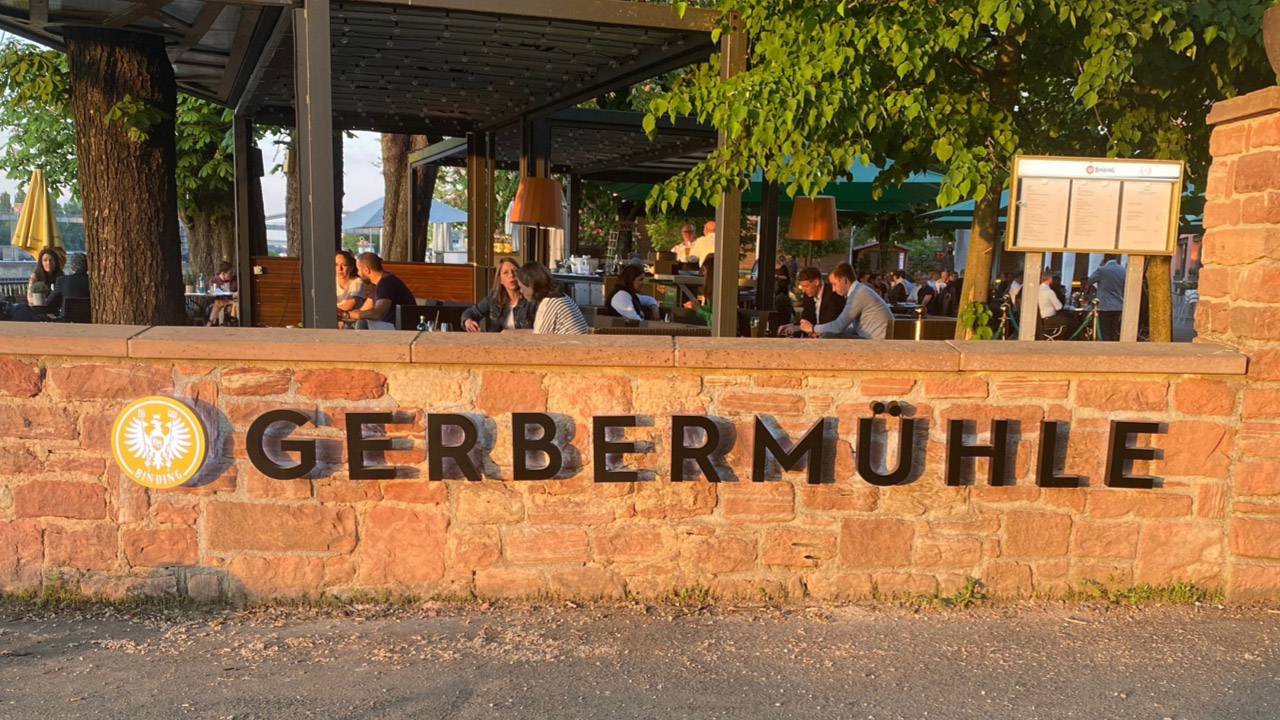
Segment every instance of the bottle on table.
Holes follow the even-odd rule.
[[[197,287],[197,292],[203,295],[206,291],[206,279],[204,274],[200,273],[198,276]]]

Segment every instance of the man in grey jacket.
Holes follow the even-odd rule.
[[[830,272],[829,279],[832,288],[838,294],[846,298],[844,312],[831,322],[815,325],[806,320],[800,321],[801,329],[823,337],[853,337],[882,340],[889,336],[893,321],[891,311],[883,298],[868,286],[857,282],[852,267],[846,263],[840,263]]]
[[[1104,257],[1104,263],[1091,274],[1088,279],[1090,284],[1096,287],[1095,297],[1098,301],[1100,332],[1104,341],[1119,341],[1121,321],[1124,302],[1126,270],[1119,262],[1119,255],[1109,254]]]

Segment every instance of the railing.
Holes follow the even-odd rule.
[[[13,301],[27,298],[28,281],[23,280],[21,281],[0,281],[0,297]]]

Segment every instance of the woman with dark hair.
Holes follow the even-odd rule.
[[[30,288],[33,283],[43,283],[46,287],[46,295],[52,292],[56,280],[63,276],[61,257],[55,251],[46,247],[40,251],[37,257],[36,267],[29,277],[27,296],[27,303],[35,306],[34,297]]]
[[[367,296],[363,281],[359,278],[356,260],[350,251],[344,249],[335,253],[335,265],[336,297],[338,313],[340,319],[345,312],[358,308],[363,304]],[[349,328],[353,326],[352,322],[343,321],[339,319],[339,328]]]
[[[623,268],[605,304],[606,309],[611,310],[619,316],[630,320],[639,321],[647,319],[658,320],[658,302],[653,297],[641,294],[644,277],[643,267],[629,265]]]
[[[580,310],[573,300],[562,293],[545,267],[533,261],[520,267],[517,273],[517,282],[519,289],[525,300],[536,305],[535,315],[532,332],[542,334],[587,334],[588,326]]]
[[[467,332],[479,332],[483,330],[490,332],[500,332],[504,330],[525,330],[533,328],[536,305],[526,300],[520,293],[517,282],[518,264],[510,258],[502,258],[498,264],[492,291],[478,303],[465,311],[462,316],[462,324]]]

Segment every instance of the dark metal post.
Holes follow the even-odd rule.
[[[778,244],[779,220],[779,185],[775,182],[766,182],[762,189],[761,204],[759,220],[759,242],[757,248],[758,274],[756,281],[756,306],[761,318],[766,318],[773,307],[773,297],[775,293],[775,280],[774,275]],[[796,279],[792,278],[793,287]]]
[[[740,241],[741,190],[731,187],[723,193],[716,211],[715,261],[712,306],[712,335],[716,337],[735,337],[737,332],[738,294],[738,272]],[[730,31],[721,38],[721,81],[727,81],[734,75],[746,69],[746,38],[740,19],[735,12],[728,15]],[[728,133],[720,131],[717,147],[724,148],[728,143]]]
[[[522,138],[520,162],[520,177],[535,177],[546,178],[550,177],[551,154],[551,130],[549,120],[544,117],[531,119],[523,119],[521,123]],[[526,261],[534,261],[546,264],[549,253],[548,245],[549,231],[545,228],[526,227],[521,231],[523,256]]]
[[[260,153],[253,142],[253,122],[247,118],[236,116],[233,121],[233,150],[235,197],[236,239],[236,270],[239,281],[238,298],[238,315],[241,325],[253,326],[251,289],[252,273],[252,257],[258,250],[259,231],[265,244],[265,221],[261,216],[262,208],[259,178],[262,171],[262,162]]]
[[[307,0],[306,4],[293,10],[295,66],[295,106],[297,114],[302,245],[301,256],[303,317],[305,326],[316,328],[335,328],[337,322],[332,254],[338,242],[337,229],[334,219],[335,196],[330,17],[330,0]]]
[[[491,141],[492,134],[478,132],[469,134],[467,138],[467,173],[468,191],[467,195],[468,259],[475,269],[474,287],[475,301],[481,299],[487,290],[488,269],[493,265],[493,169]]]
[[[570,256],[579,254],[580,238],[580,214],[582,198],[582,181],[580,175],[574,174],[569,176],[569,213],[567,233],[568,252]]]

